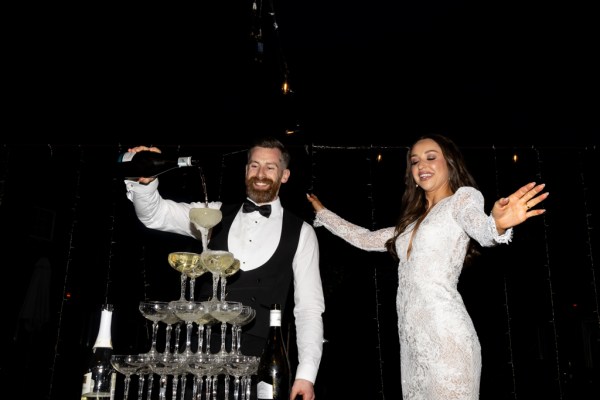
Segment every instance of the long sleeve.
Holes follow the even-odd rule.
[[[149,228],[194,237],[201,240],[200,234],[189,220],[189,212],[191,208],[201,208],[206,207],[204,202],[181,203],[162,198],[158,191],[158,178],[147,185],[143,185],[134,181],[126,180],[127,198],[132,201],[137,216],[144,225]],[[220,208],[221,202],[210,202],[208,208]]]
[[[493,216],[485,214],[484,207],[484,199],[482,193],[474,188],[470,187],[461,187],[456,191],[453,206],[453,215],[456,221],[469,236],[478,242],[481,246],[488,247],[494,246],[501,243],[506,244],[511,241],[513,229],[507,229],[502,235],[498,234]]]
[[[319,267],[319,250],[318,241],[313,228],[305,222],[301,229],[299,244],[293,261],[294,279],[294,299],[295,303],[294,312],[296,328],[299,364],[296,373],[296,379],[304,379],[315,382],[323,350],[323,328],[322,315],[325,310],[324,297]]]
[[[323,226],[335,235],[341,238],[354,246],[363,250],[382,252],[386,251],[385,244],[393,235],[394,231],[394,227],[385,228],[375,231],[371,231],[367,229],[351,223],[329,210],[324,209],[316,213],[314,224],[315,227]]]

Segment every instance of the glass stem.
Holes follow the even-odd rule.
[[[189,298],[192,303],[194,300],[195,283],[195,279],[191,278],[190,277],[189,292]]]
[[[241,354],[241,333],[242,327],[237,325],[236,330],[237,341],[236,346],[236,354]]]
[[[166,400],[167,380],[167,375],[163,374],[164,375],[160,375],[160,388],[159,386],[160,391],[159,392],[159,396],[160,400]]]
[[[152,330],[152,342],[150,352],[150,353],[153,357],[156,353],[157,337],[158,325],[158,321],[153,321]]]
[[[124,381],[124,395],[123,399],[126,400],[128,399],[128,395],[130,379],[130,375],[126,375]]]
[[[240,396],[239,397],[240,380],[239,375],[237,375],[235,376],[234,385],[234,400],[239,400]]]
[[[178,388],[179,376],[174,374],[172,378],[172,390],[171,399],[173,400],[177,399],[177,390]]]
[[[218,381],[218,377],[217,375],[213,375],[211,378],[212,382],[211,381],[212,391],[212,399],[217,399],[217,393]]]
[[[226,354],[225,342],[226,338],[226,334],[227,324],[224,322],[222,322],[221,325],[221,348],[220,353],[222,354]]]
[[[201,397],[202,389],[202,377],[197,375],[194,378],[193,384],[192,399],[196,400],[199,393]]]
[[[171,342],[170,344],[171,338],[172,326],[171,324],[167,324],[166,328],[165,339],[165,354],[171,353],[170,352]]]
[[[225,301],[226,291],[225,293],[226,283],[226,278],[225,276],[221,276],[220,278],[221,284],[220,301],[223,302]]]
[[[230,375],[226,374],[225,373],[224,380],[224,397],[225,399],[229,399],[229,393],[230,379]]]
[[[206,348],[205,353],[206,355],[210,355],[211,353],[211,338],[212,324],[211,326],[210,324],[206,326]]]
[[[232,331],[231,351],[232,354],[238,354],[237,347],[237,325],[233,324],[231,329]]]
[[[191,348],[191,335],[193,327],[193,323],[190,321],[188,321],[187,324],[186,341],[186,345],[185,352],[188,357],[192,355]]]
[[[187,380],[187,374],[185,373],[184,372],[181,376],[181,398],[184,399]],[[173,400],[177,399],[175,398],[177,397],[173,397]]]
[[[181,286],[180,301],[185,301],[186,282],[187,276],[183,273],[181,273]]]
[[[144,386],[145,376],[142,372],[138,376],[138,395],[137,400],[142,400]]]
[[[179,351],[179,347],[181,328],[181,323],[178,323],[176,327],[175,334],[175,340],[174,353],[178,353]]]
[[[202,250],[205,251],[208,249],[208,239],[207,235],[203,234],[201,235],[202,245]]]
[[[212,299],[213,301],[217,301],[218,299],[218,293],[217,295],[218,289],[219,279],[219,275],[215,274],[212,275],[213,283],[213,295]]]
[[[154,382],[154,375],[151,371],[149,374],[148,381],[147,397],[148,399],[152,399],[152,395]]]

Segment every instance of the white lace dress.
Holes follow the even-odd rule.
[[[476,331],[457,288],[470,236],[484,247],[511,241],[512,229],[507,230],[503,235],[498,235],[493,219],[484,213],[484,200],[481,192],[471,187],[461,187],[455,194],[440,201],[430,211],[420,225],[412,240],[412,249],[407,257],[407,252],[415,224],[410,225],[396,241],[396,248],[400,259],[398,268],[399,284],[396,301],[401,352],[401,373],[403,400],[478,400],[481,368],[481,348]],[[369,251],[386,251],[385,243],[393,234],[394,227],[371,231],[350,223],[327,209],[316,213],[315,226],[323,226],[336,235],[358,248]]]

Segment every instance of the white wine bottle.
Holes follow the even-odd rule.
[[[160,153],[149,151],[141,151],[136,153],[132,152],[127,152],[120,155],[117,161],[117,174],[122,177],[129,179],[137,179],[141,177],[151,178],[171,170],[183,167],[199,166],[199,161],[191,156],[181,157],[170,157]]]
[[[97,337],[89,363],[83,378],[82,393],[82,399],[114,399],[116,380],[116,372],[111,364],[112,350],[111,327],[113,306],[109,304],[105,304],[102,309],[100,325]]]
[[[279,304],[272,304],[270,311],[270,327],[265,348],[260,358],[257,374],[257,399],[288,400],[291,388],[291,369],[281,329],[281,308]]]

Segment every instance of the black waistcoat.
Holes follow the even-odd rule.
[[[292,264],[298,245],[303,220],[284,209],[283,218],[283,225],[279,244],[273,255],[265,264],[251,271],[239,271],[235,274],[227,278],[226,295],[226,301],[240,301],[256,310],[256,318],[244,328],[244,333],[260,338],[257,342],[255,350],[251,348],[251,340],[247,340],[242,346],[244,354],[251,355],[259,355],[262,350],[262,346],[268,334],[270,305],[274,303],[282,304],[282,329],[284,320],[286,324],[293,323],[293,294],[293,271]],[[234,207],[222,207],[223,217],[221,223],[214,227],[208,248],[215,250],[229,250],[227,238],[234,219],[240,208],[240,204]],[[201,288],[201,296],[207,298],[212,296],[212,286],[206,285]]]

